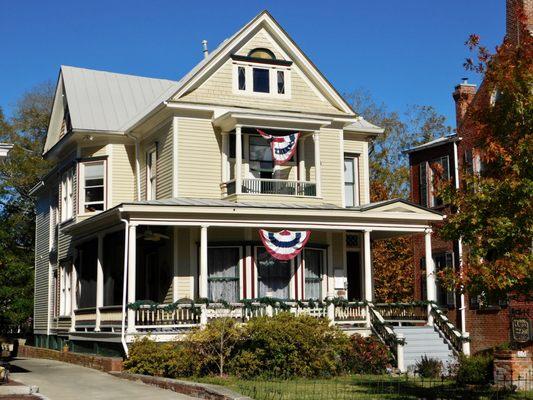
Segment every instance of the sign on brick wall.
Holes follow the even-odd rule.
[[[531,337],[531,324],[529,318],[513,318],[511,322],[512,337],[513,341],[520,343],[525,343],[529,341]]]

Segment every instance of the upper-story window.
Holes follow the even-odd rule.
[[[344,184],[345,206],[350,207],[359,206],[359,184],[358,180],[359,172],[358,162],[359,158],[353,155],[345,155],[344,160]]]
[[[100,160],[98,161],[85,161],[80,164],[80,179],[81,183],[80,194],[80,208],[84,213],[88,213],[102,211],[105,209],[105,183],[106,179],[105,174],[105,160]]]
[[[146,194],[147,200],[155,200],[157,197],[157,145],[154,145],[147,153],[147,158],[146,163],[147,167],[146,169],[147,181]]]
[[[74,170],[70,169],[63,173],[61,180],[61,222],[69,220],[73,217],[73,188]]]
[[[234,92],[240,94],[259,95],[263,95],[278,97],[286,97],[290,96],[290,68],[291,62],[276,59],[274,54],[269,49],[259,48],[251,51],[247,57],[233,55],[234,69]]]
[[[443,156],[427,162],[425,161],[420,163],[419,175],[420,175],[419,189],[420,195],[420,205],[427,207],[438,207],[444,205],[442,199],[436,195],[435,181],[437,175],[439,179],[450,180],[449,156]]]

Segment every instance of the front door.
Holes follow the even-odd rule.
[[[361,285],[362,281],[361,279],[362,275],[360,257],[360,253],[357,251],[347,251],[347,282],[348,300],[353,301],[357,301],[362,300],[362,289]]]

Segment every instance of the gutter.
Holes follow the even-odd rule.
[[[454,167],[454,173],[455,187],[457,190],[460,188],[459,181],[458,150],[457,141],[453,141]],[[461,322],[461,333],[464,334],[466,333],[466,313],[465,298],[463,290],[460,296],[460,307],[459,307]],[[463,259],[462,238],[459,238],[458,243],[458,249],[459,267],[461,278],[463,274]]]
[[[121,329],[121,341],[126,357],[128,357],[129,353],[128,347],[125,338],[126,312],[127,290],[128,261],[129,235],[129,220],[122,218],[122,214],[119,220],[125,224],[125,234],[124,257],[123,280],[122,312]],[[122,212],[119,210],[120,214]]]
[[[134,141],[135,147],[135,172],[137,187],[137,201],[141,201],[141,190],[140,169],[140,163],[139,159],[140,155],[140,145],[138,137],[133,134],[127,131],[126,136],[130,138]]]

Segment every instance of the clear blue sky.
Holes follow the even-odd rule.
[[[171,0],[131,1],[96,0],[78,1],[16,1],[0,0],[0,106],[7,112],[19,96],[34,85],[46,80],[55,81],[61,64],[160,78],[179,79],[202,58],[201,41],[207,38],[211,49],[263,10],[267,8],[341,93],[364,87],[379,101],[385,102],[390,109],[402,111],[411,104],[433,105],[454,124],[454,109],[451,92],[462,76],[468,76],[476,83],[477,78],[463,70],[462,64],[468,53],[463,44],[470,32],[480,34],[483,42],[493,49],[503,38],[505,26],[505,0],[458,0],[436,1],[423,0],[281,1],[224,0],[184,1]]]

